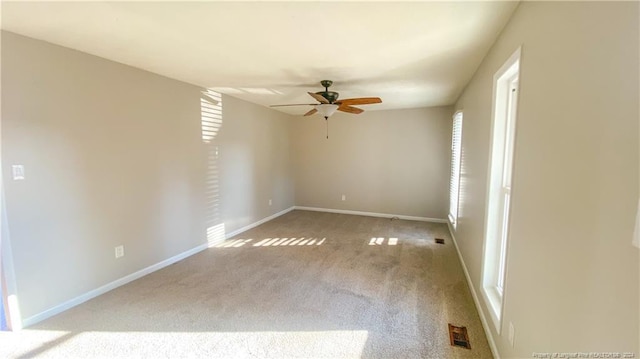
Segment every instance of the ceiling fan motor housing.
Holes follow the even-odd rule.
[[[329,101],[329,103],[333,104],[338,98],[339,97],[339,93],[332,91],[323,91],[319,92],[316,92],[316,94],[318,94],[322,96]]]
[[[329,91],[328,89],[333,83],[333,81],[329,80],[323,80],[320,82],[323,87],[325,87],[325,91],[317,92],[315,93],[322,96],[329,101],[330,104],[332,104],[337,100],[339,95],[337,92]]]

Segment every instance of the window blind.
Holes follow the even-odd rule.
[[[449,219],[454,228],[457,224],[458,214],[460,179],[461,153],[462,125],[463,116],[462,112],[457,112],[453,118],[453,123],[451,153],[451,165],[450,188],[450,200]]]

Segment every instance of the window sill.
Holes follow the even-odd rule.
[[[488,308],[490,316],[497,332],[500,336],[501,329],[501,325],[502,303],[503,298],[495,286],[490,286],[488,287],[483,287],[482,293]]]
[[[448,216],[449,221],[451,225],[454,230],[456,229],[456,220],[450,213]]]

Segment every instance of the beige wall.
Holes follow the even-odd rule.
[[[451,117],[453,113],[451,107],[439,107],[404,110],[373,111],[355,115],[338,113],[329,118],[329,140],[325,136],[325,120],[318,115],[295,118],[292,128],[292,144],[296,190],[296,205],[303,206],[445,219],[448,207],[448,184],[450,153]],[[341,200],[342,193],[346,195],[346,201]]]
[[[131,273],[206,243],[206,230],[214,220],[230,232],[293,205],[293,192],[288,164],[288,116],[223,96],[222,126],[210,145],[203,143],[201,129],[201,92],[200,88],[72,50],[5,32],[2,32],[2,159],[9,232],[12,245],[19,302],[23,318],[27,318]],[[14,182],[10,177],[11,164],[24,164],[27,180]],[[114,246],[125,245],[125,257],[115,260]],[[211,184],[211,163],[216,166],[215,189]],[[218,147],[218,157],[211,161],[212,146]],[[273,198],[273,206],[267,206],[268,198]]]
[[[276,212],[284,210],[294,205],[294,188],[289,149],[289,133],[292,116],[228,96],[222,95],[223,121],[219,138],[212,143],[219,146],[221,199],[221,206],[227,232],[233,231],[253,223]],[[269,199],[273,201],[269,207]]]
[[[464,110],[461,216],[455,235],[476,290],[480,292],[492,96],[492,77],[508,57],[522,44],[519,104],[516,137],[508,266],[502,335],[490,330],[502,357],[529,357],[535,352],[633,352],[639,356],[639,252],[631,243],[638,190],[638,112],[639,15],[637,2],[617,3],[582,2],[564,3],[524,2],[519,7],[458,101],[455,108]],[[515,348],[507,343],[508,322],[515,326]],[[490,318],[481,298],[483,312]]]

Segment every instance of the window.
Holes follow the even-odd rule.
[[[451,153],[451,165],[450,188],[450,201],[449,220],[452,226],[456,229],[458,215],[460,180],[461,152],[462,127],[463,113],[459,111],[454,114],[453,121]]]
[[[505,281],[507,269],[507,257],[509,230],[510,201],[512,188],[512,175],[518,90],[520,49],[517,50],[494,76],[493,116],[486,217],[483,268],[483,288],[482,292],[490,310],[491,316],[498,332],[500,333]]]

